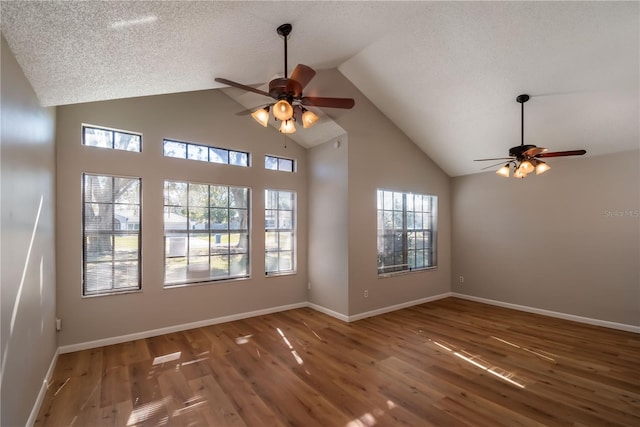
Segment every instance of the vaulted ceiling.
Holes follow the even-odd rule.
[[[640,135],[640,11],[638,2],[232,2],[143,1],[139,2],[1,1],[1,30],[41,101],[46,106],[224,87],[213,80],[219,76],[250,85],[261,85],[283,72],[283,42],[274,30],[284,22],[294,24],[289,41],[289,72],[300,62],[318,70],[336,68],[451,176],[477,173],[484,165],[472,159],[505,156],[509,147],[520,144],[520,107],[514,99],[523,92],[532,96],[525,109],[526,143],[547,147],[553,151],[585,148],[590,156],[639,148]],[[331,137],[331,121],[305,141],[304,130],[296,133],[302,145],[311,146]],[[246,107],[259,100],[241,95],[237,89],[222,89]],[[323,96],[342,96],[330,87],[312,88]],[[332,110],[324,109],[329,119]]]

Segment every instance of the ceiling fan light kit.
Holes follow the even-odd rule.
[[[535,170],[537,176],[551,169],[549,165],[539,158],[575,156],[586,154],[586,150],[575,150],[555,152],[548,152],[547,148],[524,144],[524,103],[530,99],[530,95],[524,94],[517,96],[516,101],[521,104],[521,144],[509,149],[509,157],[501,158],[477,159],[474,161],[484,161],[509,160],[506,164],[496,171],[497,175],[508,178],[511,174],[511,166],[513,166],[513,178],[524,178]],[[498,165],[494,165],[487,168],[491,168]]]
[[[287,77],[287,40],[293,26],[289,23],[278,26],[277,33],[284,38],[284,77],[274,79],[269,82],[269,91],[267,92],[223,78],[214,78],[217,82],[248,91],[273,98],[276,102],[255,111],[250,115],[261,125],[267,127],[270,118],[269,113],[271,109],[275,120],[280,121],[279,131],[283,133],[294,133],[296,130],[294,122],[302,122],[303,128],[311,128],[320,118],[312,111],[308,110],[305,106],[310,107],[352,109],[356,102],[350,98],[304,97],[302,91],[317,73],[312,68],[302,64],[297,64],[290,77]]]

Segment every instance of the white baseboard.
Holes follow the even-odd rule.
[[[349,316],[348,317],[348,321],[351,322],[378,315],[406,308],[413,306],[430,302],[438,300],[452,296],[451,292],[447,292],[442,294],[441,294],[423,298],[394,305],[385,307],[378,309]]]
[[[636,333],[640,333],[640,327],[638,326],[624,324],[597,319],[590,318],[574,315],[537,308],[498,301],[474,296],[456,293],[451,293],[451,296],[472,301],[503,307],[536,314],[568,320],[592,325],[615,329]]]
[[[59,347],[55,352],[51,361],[47,372],[40,390],[29,417],[26,423],[26,427],[33,427],[37,418],[39,412],[41,408],[48,389],[49,383],[52,377],[60,352]]]
[[[176,325],[119,336],[59,347],[59,353],[62,354],[126,342],[171,333],[233,321],[299,308],[308,307],[307,302],[293,304],[269,308],[249,312],[241,313],[189,323]]]
[[[313,309],[314,310],[330,316],[345,322],[349,322],[349,318],[348,316],[341,313],[337,312],[316,304],[311,303],[307,303],[308,307]]]

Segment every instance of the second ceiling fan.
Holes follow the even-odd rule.
[[[304,107],[316,107],[350,109],[354,107],[355,101],[351,98],[311,97],[303,95],[303,90],[317,73],[308,65],[298,64],[289,78],[287,74],[287,40],[293,26],[289,23],[281,25],[277,28],[277,33],[284,38],[284,77],[274,79],[269,82],[269,92],[223,78],[214,78],[217,82],[272,98],[277,101],[251,113],[255,120],[266,127],[269,119],[269,110],[273,109],[275,119],[281,121],[280,132],[285,133],[291,133],[295,132],[294,122],[301,122],[304,128],[312,127],[318,119],[316,114]]]
[[[526,94],[521,94],[515,100],[521,104],[521,145],[509,148],[509,157],[481,159],[476,159],[475,161],[500,161],[500,163],[482,169],[491,168],[503,163],[504,159],[509,161],[496,172],[497,174],[508,178],[513,164],[513,177],[518,178],[523,178],[533,171],[538,175],[551,169],[541,158],[576,156],[587,154],[585,149],[564,151],[548,152],[547,148],[537,146],[529,144],[524,145],[524,103],[530,99],[530,96]]]

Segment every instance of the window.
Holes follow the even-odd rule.
[[[139,152],[141,151],[141,145],[142,135],[130,132],[114,130],[84,125],[82,127],[82,144],[88,146],[128,151]]]
[[[165,285],[169,286],[226,279],[249,277],[249,203],[250,189],[241,187],[172,181],[164,181],[164,215]]]
[[[377,225],[378,273],[383,274],[402,271],[409,271],[436,267],[436,252],[435,231],[437,200],[436,196],[377,190]]]
[[[265,156],[265,168],[270,170],[274,170],[290,172],[295,172],[295,161],[291,159],[284,158],[266,155]]]
[[[164,139],[163,144],[164,156],[178,158],[203,161],[208,162],[233,165],[247,167],[249,166],[249,153],[245,152],[230,150],[222,148],[211,147],[204,145],[168,140]]]
[[[141,178],[134,178],[96,175],[84,173],[83,181],[83,296],[110,294],[141,289],[141,203]]]
[[[265,192],[265,273],[268,275],[272,274],[291,273],[295,272],[295,225],[296,203],[296,193],[291,191],[274,190],[266,189]]]

